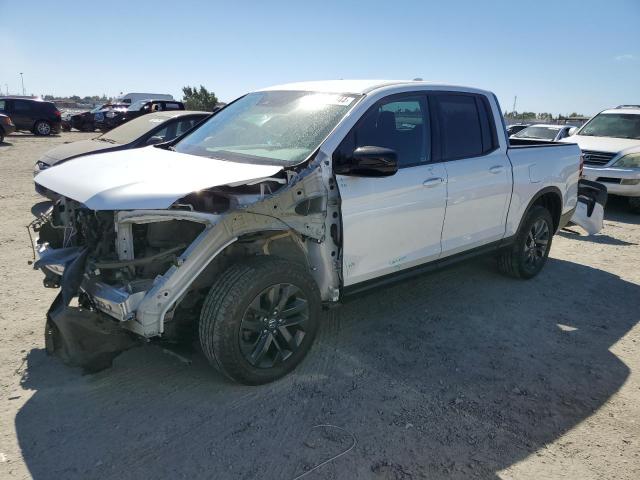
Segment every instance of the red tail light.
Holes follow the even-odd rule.
[[[56,117],[61,118],[61,112],[57,110],[56,109],[54,113]]]

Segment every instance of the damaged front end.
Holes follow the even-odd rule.
[[[336,301],[339,296],[341,255],[338,193],[326,159],[321,153],[300,171],[283,171],[272,177],[218,186],[179,196],[169,208],[91,209],[83,203],[64,196],[47,212],[29,225],[35,236],[36,268],[44,272],[44,286],[61,290],[47,314],[46,341],[47,351],[60,357],[66,363],[93,371],[108,367],[116,355],[143,340],[161,337],[168,340],[179,338],[181,333],[192,331],[197,321],[202,301],[213,281],[237,258],[255,255],[278,255],[306,264],[318,284],[323,300]]]

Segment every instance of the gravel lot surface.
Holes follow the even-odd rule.
[[[482,259],[364,296],[328,313],[318,339],[307,360],[291,376],[264,387],[248,387],[231,384],[209,367],[200,353],[188,353],[182,359],[153,344],[119,355],[111,369],[87,376],[45,355],[43,341],[44,315],[56,292],[41,286],[42,275],[26,264],[31,255],[26,229],[33,205],[42,200],[33,192],[32,165],[39,155],[58,144],[92,136],[73,132],[54,137],[10,136],[0,151],[0,478],[69,479],[212,478],[221,479],[293,479],[356,444],[348,453],[307,474],[306,479],[402,479],[473,478],[530,479],[640,479],[640,217],[628,213],[623,202],[611,201],[604,231],[590,238],[563,231],[555,237],[550,259],[543,273],[531,281],[514,281],[498,274],[491,259]]]

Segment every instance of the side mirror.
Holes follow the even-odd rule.
[[[394,175],[398,169],[397,155],[396,151],[388,148],[373,146],[363,146],[356,149],[351,156],[343,163],[339,164],[334,167],[334,173],[342,175],[370,177],[382,177]]]
[[[578,129],[578,127],[573,127],[568,130],[568,136],[571,136],[575,134]]]
[[[165,141],[163,137],[159,136],[153,136],[149,138],[145,143],[147,146],[154,145],[161,143]]]

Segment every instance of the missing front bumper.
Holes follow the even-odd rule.
[[[47,316],[47,321],[45,331],[45,341],[47,353],[59,357],[65,364],[76,367],[81,367],[86,372],[94,372],[102,370],[111,366],[114,358],[122,352],[140,344],[133,335],[122,329],[117,323],[99,312],[73,307],[63,306],[60,299],[56,299]]]

